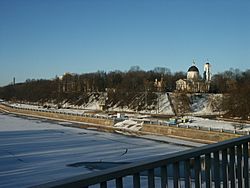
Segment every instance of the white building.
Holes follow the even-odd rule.
[[[188,92],[192,93],[203,92],[208,92],[210,88],[211,76],[211,65],[207,62],[204,66],[203,80],[200,76],[199,71],[199,70],[195,65],[194,61],[193,64],[188,70],[187,73],[187,78],[177,80],[176,83],[176,90],[180,92]]]

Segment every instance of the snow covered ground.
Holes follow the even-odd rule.
[[[190,116],[188,117],[191,121],[192,122],[184,123],[180,123],[180,125],[185,125],[191,127],[198,127],[219,130],[227,130],[232,132],[236,130],[239,131],[250,131],[250,124],[244,123],[231,122],[220,120],[204,118]]]
[[[220,110],[223,97],[223,95],[221,94],[191,94],[193,95],[188,94],[187,96],[189,97],[190,103],[190,107],[193,115],[215,115],[224,114],[224,112]]]
[[[86,110],[80,109],[69,109],[63,108],[59,109],[52,107],[48,109],[49,108],[44,108],[41,106],[28,104],[14,103],[10,104],[8,103],[4,103],[6,104],[13,107],[22,108],[36,110],[47,110],[57,112],[77,114],[83,114],[87,111]]]
[[[140,161],[144,158],[180,151],[189,148],[183,146],[172,144],[168,144],[140,138],[132,137],[109,133],[99,132],[91,130],[72,128],[61,125],[69,125],[72,123],[64,122],[59,122],[36,118],[24,117],[20,117],[13,115],[0,113],[0,182],[1,188],[10,187],[26,187],[44,183],[77,175],[92,172],[110,167],[132,162]]]
[[[114,126],[114,127],[121,128],[127,130],[125,129],[129,130],[138,131],[142,128],[143,124],[144,123],[137,123],[136,121],[130,120],[124,120],[124,121],[116,123]]]

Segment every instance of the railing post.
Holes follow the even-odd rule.
[[[168,186],[167,171],[167,166],[161,166],[161,188],[167,188]]]
[[[244,188],[249,188],[249,163],[248,159],[249,161],[248,148],[248,142],[247,142],[243,144],[243,151],[244,163],[243,170],[244,184]]]
[[[195,163],[194,162],[195,177],[195,187],[198,188],[200,187],[201,183],[201,172],[200,174],[201,168],[201,162],[200,157],[195,157],[194,161]]]
[[[223,188],[227,188],[228,186],[228,156],[227,149],[224,149],[222,152],[222,176],[223,184]]]
[[[148,188],[155,188],[154,172],[154,169],[150,169],[149,171],[148,169]]]
[[[210,154],[206,154],[205,157],[205,176],[206,188],[210,188],[211,186],[211,154],[209,153]]]
[[[219,155],[219,151],[216,151],[212,154],[214,154],[213,169],[214,167],[214,176],[215,188],[220,188],[220,170]]]
[[[237,170],[236,168],[238,183],[238,187],[242,187],[242,145],[237,145]]]
[[[174,164],[173,162],[173,178],[174,188],[179,188],[179,162],[175,162]]]
[[[107,182],[105,181],[106,182],[101,182],[100,184],[100,188],[107,188]]]
[[[116,180],[116,188],[123,188],[123,184],[122,177],[118,178]]]
[[[190,186],[190,176],[191,178],[190,171],[190,159],[188,159],[184,161],[184,169],[185,173],[184,171],[185,177],[185,188],[190,188],[191,184]]]
[[[179,188],[179,162],[174,162],[172,168],[173,166],[173,178],[174,188]]]
[[[230,148],[230,161],[229,170],[229,174],[230,186],[231,184],[230,188],[235,188],[235,148],[234,146]]]
[[[140,174],[139,173],[135,173],[133,176],[133,187],[136,188],[140,188]]]

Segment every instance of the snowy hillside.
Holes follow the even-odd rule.
[[[73,109],[85,111],[102,111],[100,110],[122,112],[155,114],[172,115],[191,115],[216,115],[223,114],[221,107],[222,100],[223,96],[222,94],[208,94],[202,93],[196,94],[174,93],[155,93],[155,97],[154,102],[149,105],[146,101],[145,93],[139,93],[132,98],[126,105],[121,105],[122,102],[118,100],[119,101],[115,103],[109,104],[105,106],[105,98],[107,97],[107,93],[93,93],[88,94],[88,100],[81,104],[77,105],[76,102],[69,101],[65,101],[59,104],[56,104],[52,102],[47,102],[42,104],[34,103],[34,108],[38,108],[39,105],[44,107],[55,108],[61,107],[60,111],[70,108],[72,111]],[[22,104],[23,108],[27,104]]]
[[[168,96],[168,94],[166,93],[162,93],[164,94],[159,95],[159,112],[157,113],[165,114],[174,115],[173,110],[170,103]]]
[[[220,113],[222,113],[221,108],[222,96],[223,98],[222,94],[189,94],[188,96],[190,101],[190,105],[191,113],[193,113],[195,115],[216,115]]]

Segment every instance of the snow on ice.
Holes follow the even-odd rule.
[[[81,174],[93,172],[117,165],[139,161],[144,158],[176,152],[190,148],[173,144],[168,144],[145,139],[125,136],[117,134],[107,133],[84,129],[73,128],[62,126],[62,124],[71,124],[66,122],[58,122],[44,119],[21,117],[14,115],[0,114],[0,182],[1,188],[14,187],[28,187]]]

